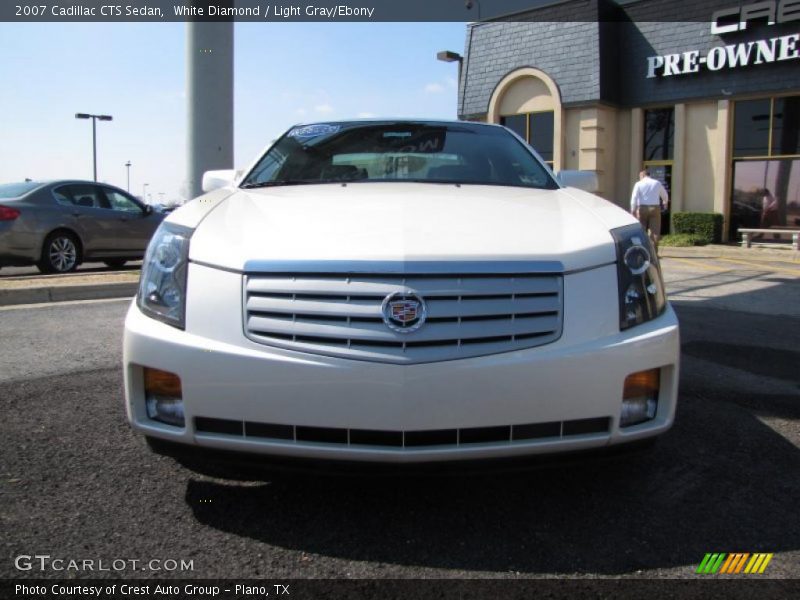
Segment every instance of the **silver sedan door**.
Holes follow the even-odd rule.
[[[99,257],[119,252],[121,245],[118,238],[119,222],[118,215],[108,208],[108,203],[100,185],[88,184],[69,184],[69,188],[74,202],[73,212],[79,221],[84,234],[85,253],[95,254]]]
[[[118,234],[122,249],[133,254],[143,255],[148,243],[160,221],[159,219],[153,219],[150,211],[126,194],[108,187],[102,188],[112,210],[116,214],[119,221],[119,227]]]

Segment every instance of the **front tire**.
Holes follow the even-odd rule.
[[[127,263],[127,259],[108,259],[103,261],[105,265],[112,269],[119,269],[123,267]]]
[[[56,232],[49,235],[44,242],[40,260],[37,264],[38,269],[43,273],[66,273],[74,271],[78,267],[80,257],[79,248],[79,243],[75,235],[68,232]]]

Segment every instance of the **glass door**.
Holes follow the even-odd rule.
[[[651,177],[661,182],[665,188],[671,200],[672,197],[671,187],[672,175],[673,161],[644,161],[644,168],[647,169]],[[670,233],[671,211],[671,201],[669,206],[666,210],[662,209],[661,228],[661,236]]]
[[[649,171],[651,177],[660,181],[672,199],[671,187],[674,152],[674,107],[667,108],[649,109],[644,111],[644,132],[642,165]],[[662,212],[661,227],[661,235],[670,233],[671,219],[671,208]]]

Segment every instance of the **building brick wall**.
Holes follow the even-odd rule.
[[[559,87],[562,103],[588,102],[597,98],[600,92],[599,51],[599,25],[595,22],[494,22],[469,25],[467,33],[468,52],[465,58],[460,93],[459,114],[466,116],[486,113],[492,93],[498,82],[508,73],[521,67],[534,67],[543,71],[552,77]]]

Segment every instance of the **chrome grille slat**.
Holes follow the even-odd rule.
[[[373,296],[382,298],[393,292],[401,292],[411,289],[423,297],[448,296],[495,295],[501,290],[506,294],[555,293],[559,291],[560,275],[539,276],[521,275],[515,277],[509,276],[498,277],[482,276],[425,277],[411,276],[376,277],[359,275],[349,277],[343,273],[339,278],[333,278],[311,275],[307,277],[263,276],[252,276],[247,279],[247,291],[251,293],[281,293],[308,294],[338,296],[345,296],[349,294]]]
[[[265,312],[310,315],[340,315],[344,317],[374,317],[378,319],[382,319],[381,305],[373,300],[358,300],[348,301],[337,298],[330,301],[314,300],[308,300],[301,298],[295,299],[255,296],[250,296],[247,301],[247,309],[252,312]]]
[[[257,333],[277,333],[285,335],[312,336],[324,338],[337,338],[353,340],[400,341],[408,343],[422,341],[508,336],[530,333],[554,332],[558,324],[558,315],[546,315],[540,317],[508,318],[501,321],[493,321],[487,332],[487,325],[481,321],[434,323],[427,323],[420,329],[408,334],[398,334],[388,328],[381,322],[353,322],[349,324],[311,318],[300,320],[278,319],[268,317],[252,316],[247,321],[248,330]]]
[[[304,352],[370,361],[409,364],[464,358],[524,349],[549,343],[561,336],[563,302],[562,275],[549,273],[495,274],[443,274],[431,275],[283,273],[247,274],[244,279],[244,322],[246,335],[255,342]],[[384,324],[381,305],[385,297],[395,292],[416,294],[426,301],[428,319],[419,330],[406,333],[395,332]]]
[[[515,315],[548,312],[558,312],[560,308],[560,297],[554,293],[543,296],[486,300],[472,300],[467,297],[459,301],[441,301],[433,299],[427,302],[428,318],[447,317],[456,315],[461,317]]]

